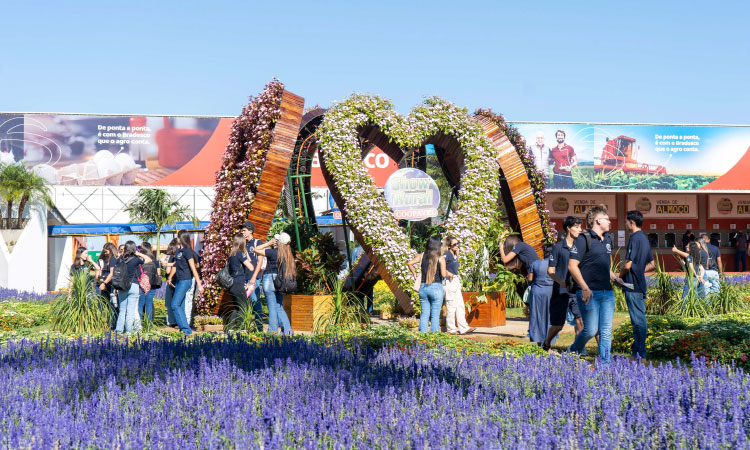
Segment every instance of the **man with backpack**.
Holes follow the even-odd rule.
[[[711,242],[710,237],[708,233],[701,233],[700,238],[702,245],[705,249],[705,255],[706,261],[703,261],[704,255],[702,255],[702,264],[704,265],[705,271],[704,280],[710,284],[708,292],[716,295],[720,289],[720,274],[723,270],[723,266],[721,258],[721,254],[719,248]]]
[[[262,307],[260,301],[262,286],[259,280],[262,280],[265,258],[253,251],[254,248],[261,245],[264,241],[254,237],[255,225],[248,221],[241,226],[240,231],[246,239],[246,247],[251,264],[255,269],[251,272],[246,269],[245,276],[247,280],[246,289],[247,295],[252,305],[255,320],[258,330],[262,331],[263,327],[262,314]]]
[[[567,350],[578,353],[585,353],[585,344],[599,332],[600,334],[599,347],[599,355],[603,363],[608,364],[611,357],[612,323],[615,306],[614,292],[611,284],[612,280],[623,285],[623,281],[610,269],[610,257],[612,250],[612,240],[609,234],[610,222],[606,205],[596,205],[586,212],[587,231],[578,236],[570,250],[570,258],[568,269],[574,282],[578,304],[584,324],[584,330],[577,335],[575,341]]]

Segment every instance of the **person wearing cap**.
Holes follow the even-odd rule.
[[[274,235],[274,238],[254,248],[254,253],[266,258],[266,266],[262,280],[262,284],[268,306],[269,327],[268,332],[277,334],[280,323],[284,334],[288,335],[292,334],[290,321],[283,307],[284,292],[277,292],[274,285],[274,281],[281,272],[285,278],[296,277],[296,269],[295,260],[290,247],[291,237],[286,232]]]
[[[264,257],[255,253],[253,249],[263,243],[261,239],[258,239],[254,237],[255,225],[251,222],[246,222],[241,226],[240,230],[246,241],[246,247],[251,265],[255,268],[251,272],[248,268],[243,266],[247,283],[245,287],[248,298],[251,302],[257,328],[262,331],[263,327],[262,318],[263,314],[260,299],[262,285],[258,280],[262,280]]]

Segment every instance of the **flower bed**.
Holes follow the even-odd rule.
[[[54,301],[55,295],[54,293],[38,293],[5,288],[0,287],[0,302],[7,301],[32,302],[41,303],[50,303]]]
[[[325,346],[301,340],[262,339],[256,343],[230,337],[220,341],[199,337],[179,342],[94,340],[66,342],[22,342],[0,349],[0,431],[7,448],[315,448],[541,448],[743,448],[750,445],[746,420],[750,415],[750,377],[725,366],[708,367],[697,361],[689,372],[680,366],[647,366],[616,357],[610,368],[589,370],[589,364],[570,356],[550,358],[441,354],[390,347],[375,349],[365,344],[332,341]]]
[[[647,316],[648,332],[646,347],[649,358],[662,359],[673,359],[677,358],[688,359],[693,355],[706,358],[708,360],[729,364],[733,363],[746,369],[750,369],[750,313],[735,313],[715,316],[707,319],[683,318],[664,316]],[[627,320],[613,332],[613,351],[617,352],[630,353],[633,340],[632,325]]]
[[[9,301],[2,301],[0,304],[0,331],[6,332],[23,328],[28,328],[43,325],[49,322],[49,313],[51,306],[45,303],[36,303]]]

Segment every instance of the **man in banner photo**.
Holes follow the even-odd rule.
[[[553,147],[550,152],[554,162],[554,166],[553,170],[554,174],[552,181],[552,187],[558,189],[576,189],[570,170],[578,165],[576,154],[572,146],[565,144],[566,134],[563,130],[557,130],[555,134],[557,142],[557,146]]]
[[[534,155],[536,169],[543,174],[545,181],[549,181],[551,173],[550,169],[552,165],[553,159],[551,155],[551,149],[545,144],[544,131],[537,131],[535,143],[528,147],[528,152]]]

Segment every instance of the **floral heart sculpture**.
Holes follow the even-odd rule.
[[[359,140],[360,132],[366,127],[374,127],[394,144],[405,150],[418,148],[437,136],[445,136],[455,139],[463,152],[463,167],[458,194],[457,209],[445,223],[446,234],[460,239],[463,250],[460,255],[461,271],[468,274],[479,262],[475,255],[481,250],[493,214],[496,210],[499,187],[498,169],[494,147],[486,137],[481,126],[466,110],[435,96],[427,99],[406,117],[396,112],[390,102],[376,96],[356,94],[329,109],[319,130],[321,166],[329,181],[332,192],[360,243],[385,269],[391,280],[384,276],[390,287],[411,294],[412,301],[419,297],[412,289],[414,282],[406,263],[416,252],[410,248],[408,236],[403,232],[384,198],[378,191],[362,162],[362,152]]]

